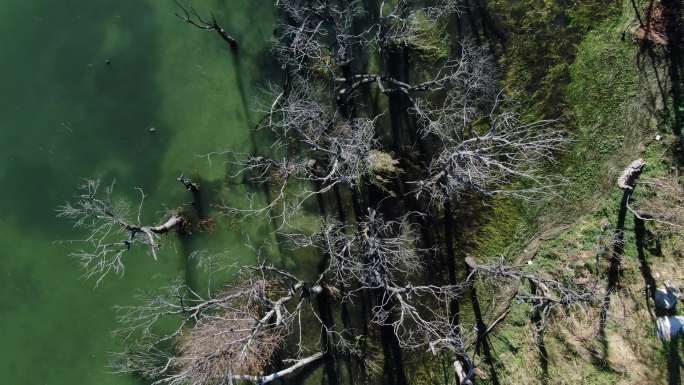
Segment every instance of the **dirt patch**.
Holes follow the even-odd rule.
[[[681,46],[684,42],[684,35],[681,29],[682,24],[684,21],[684,12],[679,0],[653,0],[639,20],[639,26],[632,30],[635,41],[641,42],[648,41],[658,45],[677,45]]]

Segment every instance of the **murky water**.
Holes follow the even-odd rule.
[[[185,275],[185,255],[197,247],[230,251],[231,258],[238,261],[250,258],[244,246],[244,229],[219,227],[213,235],[185,245],[171,239],[156,262],[143,252],[128,256],[125,278],[109,277],[95,290],[92,281],[80,281],[76,262],[65,256],[71,247],[54,241],[79,237],[67,224],[56,219],[54,209],[72,196],[80,178],[96,176],[108,181],[116,178],[119,194],[136,199],[134,187],[143,187],[148,194],[146,217],[157,220],[165,208],[177,207],[190,199],[174,179],[180,171],[201,176],[210,193],[231,193],[220,183],[226,171],[220,162],[210,165],[198,155],[219,149],[247,146],[246,124],[231,57],[227,47],[215,36],[195,29],[175,18],[175,6],[172,0],[4,0],[0,9],[0,237],[0,382],[4,384],[139,384],[135,378],[111,375],[106,369],[107,353],[118,348],[109,332],[115,327],[113,304],[132,304],[135,291],[159,287],[173,277]],[[252,96],[262,68],[268,68],[268,42],[272,28],[271,3],[266,0],[194,1],[199,11],[212,11],[241,42],[244,79]]]

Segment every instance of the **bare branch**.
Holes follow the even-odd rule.
[[[231,36],[227,34],[223,27],[219,25],[213,14],[211,20],[207,20],[200,15],[195,8],[189,5],[187,7],[180,4],[179,0],[174,0],[177,6],[180,10],[180,13],[176,13],[176,16],[185,22],[199,29],[207,31],[214,32],[223,40],[228,44],[231,50],[236,51],[238,48],[238,41]]]
[[[518,266],[511,266],[504,264],[502,258],[497,264],[485,265],[476,263],[472,257],[467,257],[466,262],[472,271],[467,280],[477,277],[496,286],[501,286],[502,281],[508,281],[519,282],[523,280],[529,281],[533,285],[534,291],[517,290],[516,299],[532,304],[532,309],[540,312],[542,325],[546,324],[547,316],[556,308],[566,308],[579,307],[598,304],[600,299],[597,281],[590,285],[582,285],[571,281],[563,282],[526,271],[524,267]]]
[[[640,187],[630,196],[630,200],[627,203],[627,208],[637,217],[645,221],[652,221],[661,224],[674,227],[679,228],[684,226],[684,189],[680,186],[676,180],[671,180],[663,178],[659,179],[654,179],[646,179],[636,184]]]
[[[136,372],[150,377],[157,384],[179,385],[189,383],[219,383],[226,379],[267,382],[290,373],[321,358],[321,353],[302,359],[287,369],[268,375],[261,375],[275,353],[282,348],[288,336],[302,331],[294,327],[305,308],[303,304],[310,295],[314,295],[322,290],[319,286],[310,287],[290,273],[264,264],[244,268],[237,284],[228,286],[216,295],[205,297],[180,284],[171,285],[161,295],[145,296],[141,305],[119,308],[119,321],[123,326],[117,333],[127,339],[136,338],[135,348],[116,357],[115,367],[118,372]],[[171,316],[181,319],[177,327],[170,332],[160,336],[153,333],[159,323]],[[168,340],[177,346],[177,354],[159,348],[160,344]]]
[[[113,201],[113,183],[101,192],[99,180],[85,180],[80,187],[80,193],[74,203],[66,203],[57,209],[59,218],[65,218],[73,222],[74,227],[86,230],[87,234],[85,239],[70,241],[84,244],[88,248],[71,254],[79,259],[86,278],[97,277],[97,284],[110,272],[123,274],[124,268],[123,257],[134,246],[140,244],[148,248],[156,261],[157,256],[156,252],[159,248],[158,240],[160,236],[180,227],[184,221],[179,212],[170,213],[164,222],[155,226],[143,225],[140,221],[142,206],[145,196],[140,189],[141,197],[136,216],[136,222],[133,221],[129,206],[123,201]]]

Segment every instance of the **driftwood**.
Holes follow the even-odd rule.
[[[637,159],[630,164],[622,173],[618,180],[618,186],[623,190],[633,190],[636,182],[642,172],[644,167],[647,164],[641,159]]]
[[[323,358],[323,354],[321,351],[310,356],[297,361],[297,362],[290,366],[277,372],[263,376],[243,375],[230,375],[229,378],[233,381],[246,381],[263,384],[288,376],[295,372],[299,369],[311,364]]]
[[[155,260],[157,260],[156,251],[159,247],[155,239],[158,235],[164,234],[181,225],[183,221],[183,217],[177,213],[174,213],[163,223],[159,225],[150,227],[148,226],[127,226],[132,232],[139,231],[145,234],[148,238],[152,254]]]

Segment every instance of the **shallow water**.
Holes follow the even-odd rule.
[[[198,154],[226,148],[248,146],[246,123],[228,47],[214,35],[194,29],[174,16],[175,6],[171,0],[4,0],[0,12],[0,223],[0,327],[2,338],[0,353],[0,381],[4,384],[133,384],[141,382],[131,377],[111,375],[106,367],[109,352],[120,348],[109,333],[115,326],[113,305],[134,303],[133,295],[139,290],[157,288],[176,276],[186,276],[186,255],[197,247],[230,251],[230,258],[237,262],[251,258],[245,247],[245,231],[266,234],[263,228],[240,229],[219,227],[213,236],[182,244],[170,238],[156,263],[142,251],[128,256],[125,278],[110,276],[95,290],[93,282],[80,280],[77,262],[65,256],[74,246],[54,241],[77,238],[80,234],[55,217],[55,207],[72,197],[81,178],[98,177],[107,182],[116,179],[118,192],[132,201],[136,199],[135,186],[147,191],[146,218],[159,219],[164,208],[172,208],[188,202],[189,198],[175,179],[179,172],[198,175],[211,192],[232,192],[221,184],[226,169],[220,161],[210,164]],[[198,10],[212,11],[241,42],[243,75],[250,95],[256,95],[255,87],[269,64],[267,47],[272,28],[271,2],[265,0],[195,1]]]

